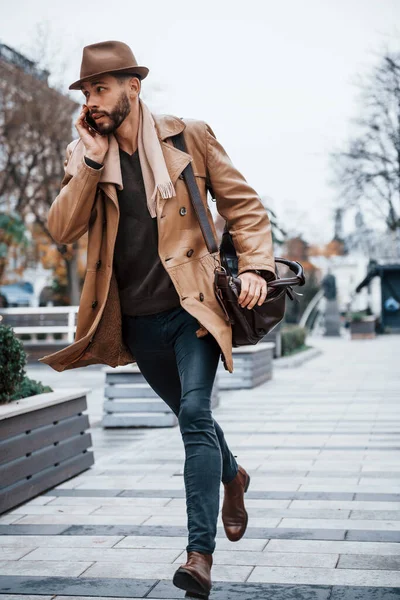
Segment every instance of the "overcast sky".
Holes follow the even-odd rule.
[[[367,73],[385,47],[399,51],[400,0],[204,0],[195,3],[189,0],[93,1],[71,0],[67,3],[44,0],[20,0],[3,4],[0,28],[0,41],[25,53],[32,47],[37,23],[48,21],[53,41],[57,39],[61,47],[58,59],[64,60],[66,67],[59,75],[67,85],[78,78],[83,46],[108,39],[122,40],[130,45],[139,63],[150,68],[150,74],[142,86],[150,106],[154,111],[207,120],[235,164],[261,196],[268,196],[283,224],[302,231],[310,243],[329,241],[333,232],[332,216],[336,193],[329,185],[330,172],[328,154],[343,143],[350,130],[349,120],[357,115],[357,89],[354,84],[357,74]],[[72,92],[72,96],[81,103],[83,97],[80,92]]]

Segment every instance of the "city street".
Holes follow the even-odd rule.
[[[352,341],[346,338],[309,338],[308,343],[321,349],[323,353],[298,368],[274,370],[273,380],[253,390],[222,392],[220,405],[214,412],[237,459],[251,474],[251,484],[245,499],[250,519],[245,537],[237,543],[227,541],[220,520],[212,575],[214,584],[210,600],[382,600],[400,598],[400,408],[399,335],[386,335],[373,340]],[[8,599],[127,598],[172,599],[183,598],[185,594],[170,583],[175,570],[185,560],[186,526],[183,473],[183,448],[179,429],[101,429],[104,373],[96,367],[58,373],[43,365],[28,368],[28,375],[54,387],[92,387],[94,391],[88,398],[95,458],[95,467],[0,517],[0,597]]]

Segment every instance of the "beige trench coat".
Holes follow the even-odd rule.
[[[157,198],[157,219],[159,235],[159,256],[179,295],[181,306],[199,322],[198,336],[212,334],[219,344],[226,369],[233,372],[231,326],[226,320],[213,292],[214,270],[217,257],[208,252],[181,173],[191,160],[200,192],[214,230],[211,214],[207,206],[207,186],[212,188],[218,212],[228,221],[239,260],[239,274],[247,270],[275,270],[270,222],[265,209],[256,193],[233,165],[209,126],[201,121],[183,120],[173,116],[153,116],[168,170],[177,195],[169,199]],[[48,227],[56,243],[72,243],[88,231],[87,270],[80,300],[75,341],[68,347],[39,359],[58,371],[96,364],[104,364],[114,367],[135,362],[135,358],[124,343],[121,330],[121,314],[118,289],[113,269],[113,255],[119,220],[117,188],[123,189],[118,144],[114,136],[110,134],[108,151],[102,169],[91,169],[84,161],[84,146],[81,140],[76,140],[68,146],[65,164],[65,172],[60,193],[51,206],[48,216]],[[169,138],[183,131],[188,153],[176,149]]]

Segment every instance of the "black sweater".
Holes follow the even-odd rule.
[[[140,164],[138,150],[132,156],[120,149],[120,157],[123,185],[123,189],[117,192],[120,211],[120,218],[114,252],[113,264],[119,290],[121,309],[122,314],[134,316],[158,313],[180,305],[179,297],[167,272],[161,262],[158,252],[158,237],[157,218],[152,218],[148,210],[144,184]],[[84,159],[91,168],[101,168],[99,164],[86,158]]]

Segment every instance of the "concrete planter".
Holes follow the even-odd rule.
[[[376,337],[375,328],[375,323],[376,319],[374,315],[368,316],[359,321],[350,321],[350,327],[351,339],[373,339]]]
[[[26,398],[0,406],[0,514],[63,482],[93,465],[94,461],[93,453],[87,450],[92,445],[88,416],[83,414],[87,407],[86,396],[88,389],[71,389],[40,394]]]
[[[243,346],[239,348],[233,348],[234,373],[230,373],[224,369],[223,365],[220,365],[218,372],[218,381],[220,389],[250,389],[259,385],[272,378],[273,364],[273,357],[275,344],[261,342],[254,346]]]
[[[169,427],[177,425],[178,419],[168,406],[154,391],[145,380],[136,364],[115,368],[107,367],[103,368],[106,378],[104,409],[104,415],[102,421],[103,427]],[[214,385],[212,400],[212,407],[215,408],[219,402],[218,385],[217,380]]]
[[[306,362],[322,354],[321,350],[317,348],[309,348],[289,356],[283,356],[279,358],[274,360],[274,368],[294,368],[300,366]]]

